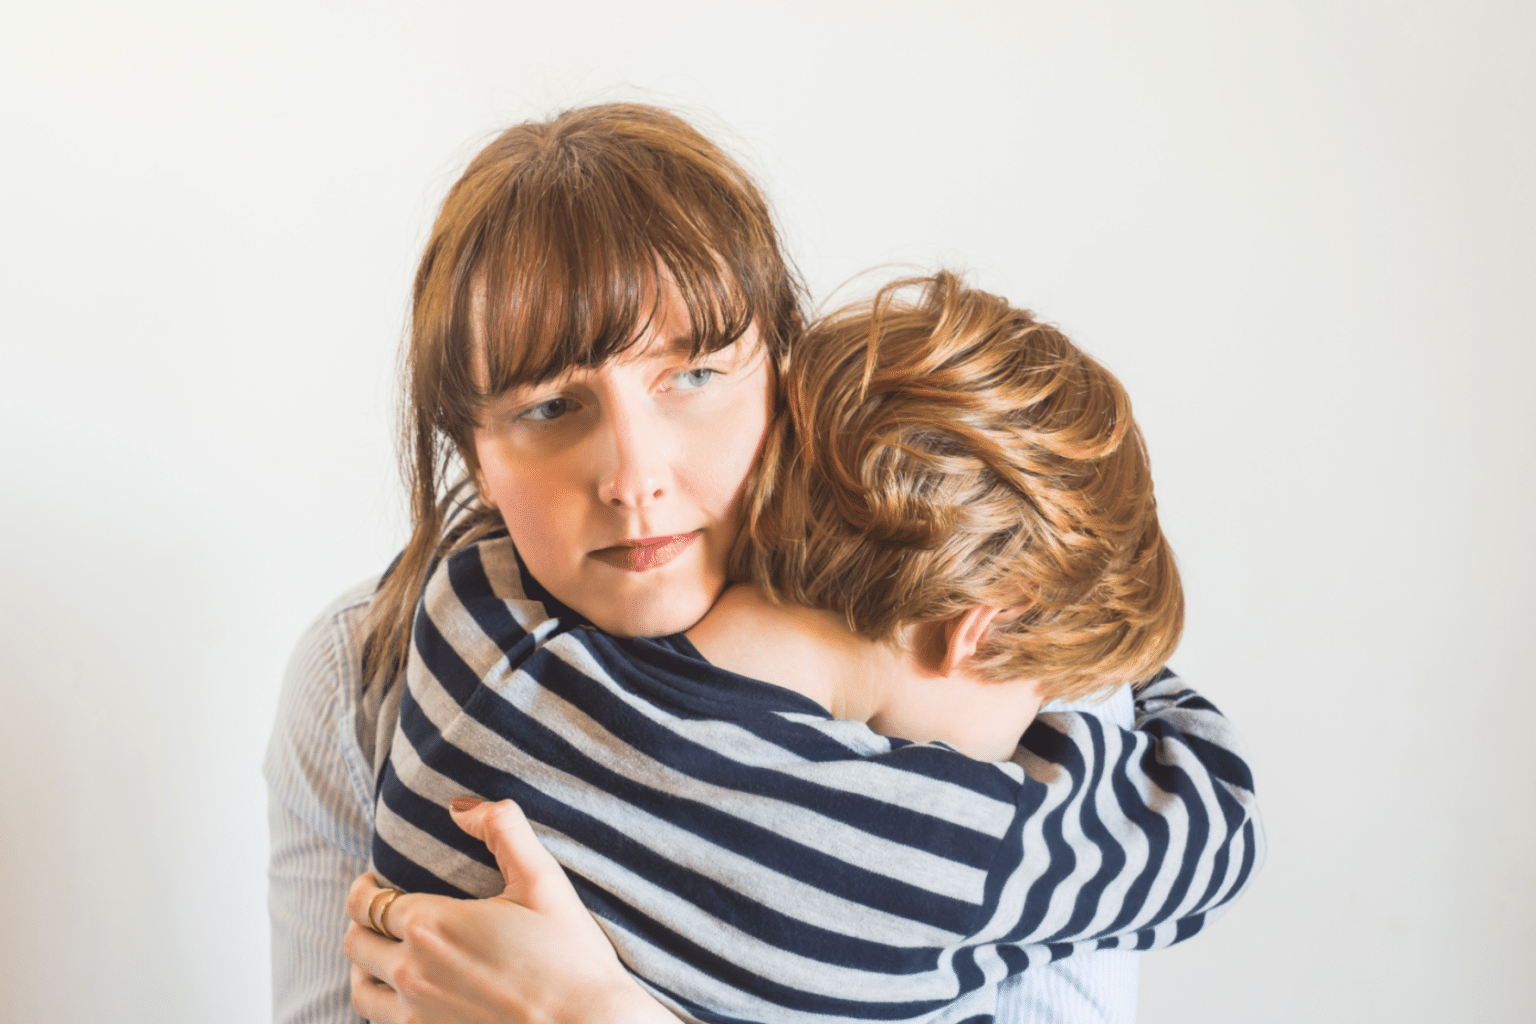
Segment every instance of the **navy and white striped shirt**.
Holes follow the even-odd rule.
[[[274,1024],[360,1024],[349,995],[349,966],[340,943],[348,921],[343,904],[353,878],[368,869],[375,805],[373,781],[386,756],[397,724],[405,672],[365,686],[361,646],[362,626],[379,580],[372,578],[348,590],[325,608],[299,639],[288,666],[264,768],[269,788],[269,884]],[[997,1024],[1134,1024],[1137,1013],[1140,952],[1108,949],[1072,956],[1009,978],[999,986]],[[1057,707],[1095,715],[1115,727],[1134,724],[1130,689],[1122,686],[1101,702],[1090,699]]]
[[[657,641],[613,639],[566,615],[521,571],[509,540],[500,535],[458,552],[433,574],[418,612],[399,725],[381,778],[373,856],[376,873],[399,888],[458,896],[498,894],[503,883],[486,849],[451,823],[445,804],[460,795],[516,799],[609,935],[624,962],[665,1003],[687,1018],[710,1021],[959,1020],[990,1018],[1001,979],[1079,950],[1156,948],[1186,938],[1245,885],[1263,852],[1251,782],[1238,738],[1215,709],[1168,674],[1142,692],[1140,732],[1108,729],[1091,715],[1046,715],[1036,720],[1011,763],[974,762],[945,746],[886,739],[861,724],[836,720],[804,696],[712,667],[680,636]]]

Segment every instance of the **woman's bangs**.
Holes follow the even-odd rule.
[[[714,352],[736,341],[757,321],[761,331],[773,330],[772,308],[762,293],[766,290],[739,269],[727,266],[713,252],[705,252],[702,260],[688,261],[662,259],[666,276],[676,287],[692,326],[693,356]]]
[[[474,360],[486,370],[480,384],[488,398],[519,386],[535,385],[578,367],[599,365],[628,348],[645,328],[656,295],[655,272],[645,267],[621,268],[608,261],[589,261],[583,267],[496,259],[478,276],[485,298],[470,307],[475,320],[462,335],[478,346]]]
[[[718,253],[709,232],[636,196],[586,195],[534,223],[517,224],[503,235],[507,244],[488,250],[466,276],[485,297],[465,307],[478,322],[469,325],[468,337],[481,339],[487,395],[553,378],[573,368],[601,366],[639,343],[662,304],[674,294],[687,310],[694,356],[722,348],[740,337],[769,307],[750,258]]]

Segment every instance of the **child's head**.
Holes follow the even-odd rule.
[[[887,285],[873,300],[831,314],[810,326],[797,348],[795,375],[785,381],[788,415],[769,435],[743,536],[733,559],[733,576],[753,580],[772,599],[837,611],[861,636],[893,641],[903,625],[949,619],[981,604],[1024,611],[992,623],[972,664],[985,679],[1040,679],[1045,699],[1078,697],[1120,682],[1148,680],[1171,654],[1182,628],[1183,596],[1172,553],[1159,528],[1147,455],[1124,389],[1110,373],[1056,330],[995,296],[965,287],[949,273]]]
[[[635,104],[609,104],[569,110],[546,121],[522,123],[503,132],[475,157],[445,199],[426,246],[414,283],[409,349],[404,362],[403,459],[412,496],[413,537],[375,605],[373,645],[382,666],[398,663],[418,586],[442,539],[446,494],[459,475],[456,461],[475,471],[475,434],[487,404],[508,391],[558,379],[564,372],[601,368],[657,339],[659,321],[682,322],[684,345],[695,357],[725,348],[753,328],[772,366],[781,373],[800,328],[800,286],[781,253],[765,201],[753,181],[736,162],[682,119],[661,109]],[[484,509],[470,521],[485,523],[495,515]]]

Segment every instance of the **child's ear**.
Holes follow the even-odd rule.
[[[1006,610],[993,606],[976,606],[944,623],[945,650],[940,673],[947,676],[952,674],[974,655],[987,629],[998,616],[1015,617],[1018,611],[1010,609]]]

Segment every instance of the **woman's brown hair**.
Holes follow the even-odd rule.
[[[948,619],[980,604],[1025,610],[990,627],[973,663],[984,679],[1040,679],[1046,698],[1077,698],[1116,684],[1149,680],[1170,656],[1182,630],[1183,598],[1177,567],[1158,523],[1148,457],[1125,391],[1115,377],[1051,326],[947,273],[888,284],[874,299],[831,314],[808,328],[797,348],[796,373],[783,381],[788,413],[772,427],[748,499],[747,523],[731,559],[734,578],[753,580],[770,599],[836,611],[860,635],[893,642],[904,624]]]
[[[371,680],[386,678],[402,665],[419,588],[436,556],[497,523],[496,513],[480,505],[461,477],[472,466],[475,419],[485,400],[519,385],[539,382],[572,367],[598,367],[639,340],[667,282],[677,286],[691,318],[695,355],[723,348],[755,324],[781,381],[787,376],[790,348],[801,328],[802,289],[782,254],[766,203],[754,182],[737,163],[685,121],[668,111],[639,104],[607,104],[569,110],[545,121],[522,123],[503,132],[477,155],[449,192],[436,220],[415,278],[408,349],[405,356],[402,462],[411,497],[413,536],[376,594],[365,630],[365,657]]]

